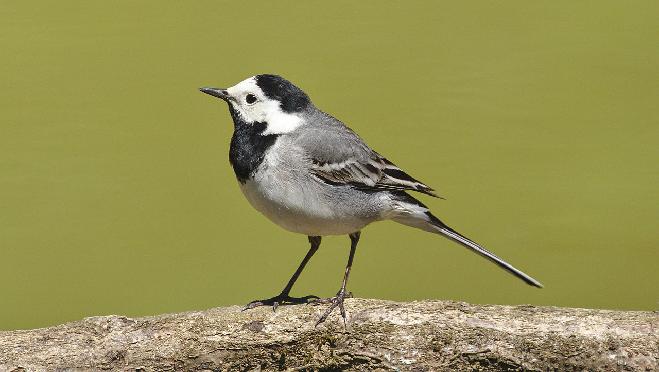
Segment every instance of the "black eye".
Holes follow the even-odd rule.
[[[247,94],[245,99],[246,101],[246,103],[251,104],[255,103],[257,99],[255,95],[251,94]]]

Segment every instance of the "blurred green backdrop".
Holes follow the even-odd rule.
[[[305,89],[318,106],[348,123],[379,151],[418,178],[437,188],[447,201],[423,198],[445,221],[545,283],[545,290],[531,288],[484,260],[445,239],[388,222],[366,228],[356,258],[349,288],[358,296],[402,300],[437,298],[483,303],[530,304],[623,309],[656,309],[659,295],[657,207],[659,60],[657,2],[425,2],[329,2],[112,1],[4,1],[0,5],[0,282],[2,294],[0,329],[39,327],[95,315],[115,313],[135,316],[239,304],[278,293],[308,249],[306,238],[283,231],[251,209],[239,191],[226,157],[232,125],[224,104],[196,91],[202,85],[228,86],[257,73],[280,73]],[[327,238],[296,286],[293,294],[330,296],[338,290],[348,252],[348,237]]]

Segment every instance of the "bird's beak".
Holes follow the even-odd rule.
[[[233,98],[228,94],[228,93],[226,89],[217,88],[209,87],[203,87],[199,89],[200,91],[207,94],[221,99],[227,102]]]

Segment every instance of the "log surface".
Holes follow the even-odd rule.
[[[346,328],[336,313],[326,322],[315,329],[314,325],[324,307],[305,305],[279,307],[275,313],[268,307],[242,312],[238,306],[134,319],[121,316],[92,317],[80,321],[42,329],[0,332],[0,371],[87,370],[163,371],[182,370],[411,370],[453,371],[457,370],[602,371],[659,371],[659,312],[596,310],[552,307],[477,305],[447,301],[424,301],[404,303],[364,299],[350,299],[345,301],[349,320]]]

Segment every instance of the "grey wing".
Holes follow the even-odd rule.
[[[368,147],[359,136],[336,119],[332,118],[335,122],[309,126],[295,142],[302,146],[306,155],[311,162],[311,170],[314,175],[326,183],[337,185],[348,185],[358,189],[375,191],[380,190],[416,191],[437,197],[432,188],[417,180],[388,160]]]

